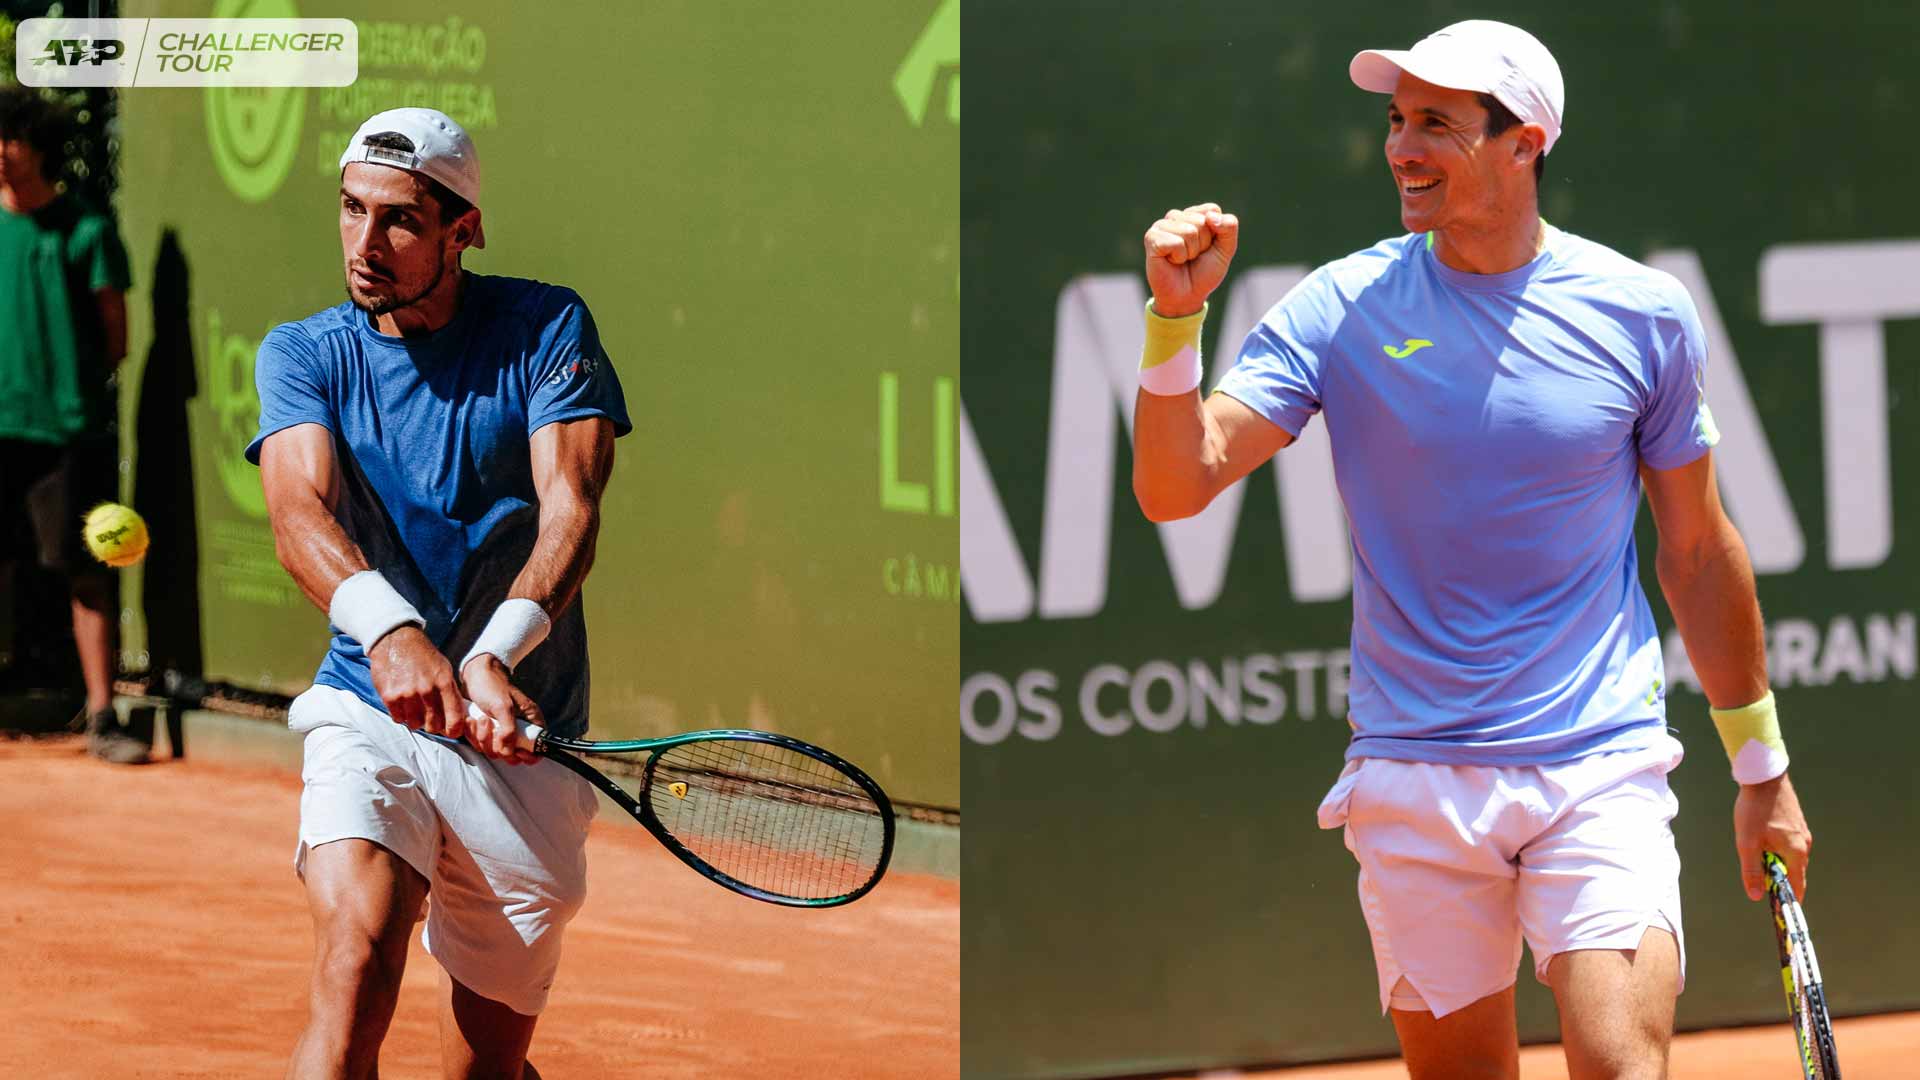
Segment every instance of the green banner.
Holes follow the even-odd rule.
[[[1247,329],[1311,268],[1401,231],[1384,155],[1385,100],[1352,87],[1346,65],[1360,48],[1402,48],[1457,18],[1500,18],[1528,27],[1558,56],[1568,84],[1565,135],[1549,159],[1541,206],[1550,221],[1677,275],[1700,308],[1712,352],[1707,392],[1724,438],[1714,460],[1726,501],[1753,554],[1795,781],[1817,838],[1808,909],[1837,1013],[1916,1007],[1920,993],[1903,974],[1920,956],[1905,897],[1920,886],[1905,840],[1920,824],[1914,793],[1920,594],[1920,435],[1899,420],[1920,396],[1920,243],[1903,208],[1904,119],[1920,90],[1906,57],[1920,17],[1902,8],[1834,8],[1766,19],[1737,4],[1613,6],[1601,14],[1512,3],[1407,5],[1406,11],[1272,4],[1184,8],[1177,18],[1144,1],[1042,9],[978,0],[967,19],[1018,33],[975,34],[963,212],[966,313],[961,429],[963,778],[975,806],[965,855],[963,1071],[977,1077],[1083,1077],[1391,1053],[1349,854],[1313,813],[1343,763],[1351,576],[1348,538],[1322,425],[1188,522],[1151,525],[1132,502],[1128,427],[1142,327],[1141,234],[1170,207],[1215,200],[1242,218],[1241,247],[1208,321],[1210,379],[1229,366]],[[1768,914],[1741,893],[1731,838],[1732,781],[1651,570],[1655,534],[1643,514],[1640,542],[1646,587],[1666,636],[1670,719],[1690,757],[1676,773],[1688,964],[1682,1027],[1785,1020]],[[1551,999],[1522,961],[1519,1019],[1529,1040],[1555,1037]]]
[[[957,808],[960,793],[952,728],[958,609],[957,496],[959,33],[957,0],[821,8],[727,2],[602,5],[348,3],[319,10],[287,0],[130,3],[123,16],[354,17],[360,29],[359,81],[347,88],[126,90],[121,213],[141,292],[149,288],[162,231],[176,233],[191,283],[191,327],[201,392],[190,408],[208,675],[290,692],[307,683],[324,647],[325,621],[277,565],[256,470],[240,456],[258,421],[251,366],[264,332],[342,300],[336,161],[352,131],[371,113],[403,104],[438,107],[469,128],[483,163],[487,249],[466,254],[470,270],[565,283],[586,298],[626,390],[636,432],[620,441],[586,604],[593,650],[593,723],[602,738],[731,725],[779,729],[832,747],[865,766],[900,799]],[[138,294],[132,356],[143,357],[153,332]]]

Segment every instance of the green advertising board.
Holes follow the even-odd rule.
[[[956,679],[958,586],[957,497],[959,25],[957,0],[816,7],[688,0],[632,7],[484,2],[447,5],[224,0],[128,3],[122,16],[347,17],[359,23],[359,80],[345,88],[124,90],[121,217],[137,273],[131,381],[153,337],[144,307],[163,233],[174,233],[185,261],[199,393],[189,406],[208,676],[290,693],[306,685],[324,647],[325,621],[278,566],[256,471],[240,454],[257,425],[253,356],[266,330],[342,300],[336,159],[364,117],[402,104],[438,107],[469,128],[483,163],[487,249],[466,254],[469,270],[561,282],[585,297],[624,386],[636,431],[620,442],[585,602],[593,649],[593,724],[602,737],[639,736],[710,726],[766,727],[827,744],[863,765],[904,802],[959,806],[952,689]]]
[[[1128,427],[1141,334],[1141,235],[1167,208],[1212,200],[1241,215],[1241,244],[1206,331],[1211,382],[1231,363],[1244,332],[1309,269],[1401,231],[1384,157],[1385,101],[1351,86],[1346,64],[1363,47],[1401,48],[1457,18],[1499,18],[1530,28],[1558,55],[1568,85],[1565,135],[1550,157],[1541,207],[1551,221],[1679,276],[1701,310],[1711,353],[1707,392],[1724,437],[1714,459],[1725,499],[1750,548],[1769,625],[1770,668],[1794,754],[1793,775],[1817,839],[1808,904],[1837,1013],[1914,1008],[1920,933],[1906,897],[1920,887],[1907,838],[1915,831],[1920,588],[1920,434],[1908,423],[1920,393],[1920,246],[1903,211],[1908,118],[1920,95],[1908,57],[1920,18],[1904,7],[1847,4],[1766,15],[1734,3],[1553,8],[1515,3],[1387,5],[1226,4],[1181,10],[1137,1],[1047,8],[969,0],[968,22],[1021,32],[973,35],[962,229],[966,289],[961,420],[963,781],[974,807],[965,854],[963,1071],[970,1077],[1088,1077],[1391,1053],[1349,855],[1313,812],[1342,765],[1352,574],[1346,528],[1321,425],[1188,522],[1151,525],[1132,502]],[[1768,915],[1741,892],[1729,824],[1734,785],[1652,573],[1653,532],[1643,514],[1640,563],[1666,642],[1669,720],[1689,754],[1676,774],[1688,968],[1678,1023],[1694,1027],[1785,1019]],[[1552,1001],[1523,960],[1518,1008],[1525,1039],[1554,1037]]]

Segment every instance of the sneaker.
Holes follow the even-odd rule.
[[[107,762],[117,764],[143,764],[150,761],[150,746],[121,728],[116,712],[111,707],[87,715],[88,753]]]

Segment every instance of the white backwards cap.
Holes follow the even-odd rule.
[[[340,169],[357,161],[403,169],[433,179],[478,209],[480,202],[480,170],[476,150],[468,133],[456,122],[440,111],[417,106],[382,111],[365,121],[354,134],[340,160]],[[369,136],[396,135],[411,145],[411,150],[368,144]],[[476,230],[473,247],[485,247],[483,230]]]
[[[1350,78],[1359,88],[1378,93],[1393,94],[1402,71],[1441,87],[1490,94],[1523,122],[1539,124],[1545,131],[1544,153],[1550,151],[1560,136],[1564,106],[1564,86],[1560,69],[1547,48],[1528,32],[1509,24],[1487,20],[1469,20],[1452,24],[1424,38],[1409,50],[1366,50],[1356,54],[1349,65]]]

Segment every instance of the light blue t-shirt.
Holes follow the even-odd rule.
[[[527,561],[538,535],[538,497],[533,480],[529,437],[552,422],[605,416],[620,436],[631,430],[621,387],[584,303],[571,289],[530,280],[468,274],[460,309],[451,322],[431,334],[407,338],[383,335],[349,302],[273,329],[262,342],[255,367],[261,424],[245,455],[257,465],[263,442],[276,431],[308,422],[332,431],[341,471],[341,497],[335,515],[369,562],[424,616],[427,636],[451,659],[465,655]],[[577,736],[587,727],[588,670],[582,605],[579,597],[553,620],[549,636],[515,668],[513,683],[536,701],[555,734]],[[336,630],[314,682],[353,693],[383,712],[361,644]]]
[[[1424,233],[1394,238],[1316,270],[1263,318],[1219,388],[1297,437],[1314,413],[1323,413],[1352,537],[1354,574],[1349,756],[1480,765],[1542,764],[1651,745],[1664,731],[1664,680],[1660,640],[1639,581],[1633,531],[1641,490],[1638,467],[1669,470],[1699,459],[1718,439],[1704,400],[1705,344],[1695,308],[1679,281],[1591,241],[1549,227],[1546,249],[1528,265],[1497,275],[1466,274],[1441,264]]]

